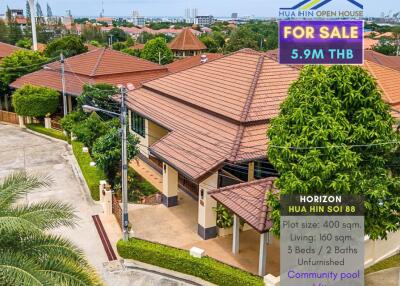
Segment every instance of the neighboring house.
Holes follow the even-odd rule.
[[[278,115],[281,102],[285,99],[290,83],[298,78],[299,70],[286,65],[279,65],[276,60],[264,54],[250,50],[243,50],[191,68],[143,84],[142,88],[128,93],[127,105],[130,110],[130,129],[139,136],[141,143],[141,159],[149,164],[157,164],[163,175],[163,204],[170,208],[178,204],[177,193],[178,187],[198,202],[198,233],[204,240],[217,236],[215,207],[217,202],[209,196],[208,191],[241,182],[250,181],[276,175],[276,172],[266,159],[266,131],[269,120]]]
[[[379,40],[370,38],[364,38],[364,49],[367,50],[372,50],[375,45],[379,44]]]
[[[5,57],[9,56],[11,54],[16,51],[23,49],[16,46],[11,45],[6,43],[0,42],[0,61]]]
[[[131,83],[136,87],[140,86],[142,82],[159,77],[168,73],[167,68],[151,62],[131,56],[121,52],[104,48],[98,48],[98,49],[82,54],[65,59],[65,81],[66,93],[68,97],[68,110],[72,110],[74,104],[74,98],[80,95],[82,92],[84,84],[108,83],[114,85]],[[41,70],[26,75],[19,78],[10,85],[13,88],[19,88],[26,84],[49,87],[62,93],[61,70],[61,66],[59,62],[54,62],[44,66]]]
[[[174,57],[178,58],[182,58],[190,56],[198,55],[202,53],[207,50],[207,48],[204,43],[199,40],[196,35],[193,34],[190,28],[186,28],[175,38],[174,38],[172,42],[168,44],[169,48],[173,51]]]

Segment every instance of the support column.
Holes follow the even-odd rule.
[[[259,260],[258,275],[261,276],[265,276],[266,272],[265,267],[266,269],[267,250],[267,248],[269,233],[268,232],[260,234],[260,243],[259,256]]]
[[[254,179],[254,173],[255,169],[254,166],[255,166],[254,162],[249,162],[248,165],[248,182],[253,181]]]
[[[207,192],[218,188],[218,173],[216,172],[206,179],[199,183],[199,189],[198,214],[198,234],[205,240],[216,237],[217,236],[216,215],[215,209],[217,205],[217,203]]]
[[[238,254],[239,252],[239,247],[240,239],[239,241],[240,229],[240,218],[235,213],[233,219],[234,219],[233,224],[232,249],[232,253],[234,254]]]
[[[163,185],[162,200],[163,204],[167,207],[172,207],[177,205],[178,203],[178,198],[177,194],[178,188],[178,172],[173,168],[167,164],[163,162]]]

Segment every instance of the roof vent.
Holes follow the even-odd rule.
[[[206,54],[202,54],[204,55],[201,55],[200,63],[203,64],[208,62],[208,58]]]

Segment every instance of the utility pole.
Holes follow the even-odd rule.
[[[64,117],[66,116],[68,112],[67,107],[67,101],[65,87],[65,74],[64,61],[64,57],[62,52],[60,55],[61,70],[62,88],[63,107],[63,113]]]
[[[127,91],[124,86],[120,87],[121,97],[121,126],[122,144],[121,148],[122,158],[122,201],[123,206],[122,208],[123,236],[123,240],[127,241],[129,238],[129,234],[128,227],[129,223],[128,216],[128,203],[127,180],[128,176],[127,149],[127,118],[125,102],[125,97]]]
[[[32,36],[32,40],[34,52],[38,50],[37,40],[36,27],[36,10],[35,1],[33,0],[29,0],[30,9],[31,15]]]

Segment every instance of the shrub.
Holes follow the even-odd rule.
[[[39,124],[27,124],[26,127],[31,130],[57,139],[68,141],[68,139],[63,132],[57,130],[46,128],[43,126]]]
[[[226,208],[223,205],[219,204],[218,204],[216,208],[214,208],[215,213],[216,211],[217,221],[217,226],[220,228],[229,228],[233,226],[233,214]]]
[[[125,42],[117,42],[112,44],[112,49],[115,50],[120,51],[129,47],[127,45]]]
[[[13,105],[17,114],[24,116],[28,116],[39,117],[54,113],[56,111],[59,104],[59,96],[58,92],[52,89],[45,87],[41,87],[30,85],[26,85],[16,91],[13,95],[12,100]]]
[[[83,143],[91,149],[96,139],[103,135],[107,132],[107,123],[102,120],[96,113],[92,113],[89,117],[82,122],[78,124],[72,125],[72,133],[76,136],[77,140]]]
[[[89,165],[92,160],[88,153],[83,153],[82,149],[84,146],[83,144],[77,141],[72,141],[72,146],[73,152],[77,160],[83,175],[88,186],[90,190],[93,200],[99,200],[99,182],[106,179],[106,175],[96,166],[93,167]]]
[[[72,128],[76,125],[83,122],[88,116],[88,114],[87,114],[82,111],[78,110],[67,114],[67,115],[60,120],[61,127],[67,132],[70,133],[72,132]]]
[[[113,184],[115,176],[120,168],[121,156],[121,139],[119,129],[114,127],[109,130],[106,134],[98,138],[94,143],[92,153],[93,153],[93,157],[99,166],[107,175],[110,180]],[[137,146],[139,139],[135,136],[129,133],[128,132],[127,139],[128,143],[127,144],[128,150],[127,154],[128,162],[135,156],[140,152]]]
[[[117,244],[117,249],[120,256],[124,258],[136,260],[168,269],[195,276],[220,286],[234,286],[264,285],[263,280],[259,277],[247,272],[223,263],[209,257],[197,258],[192,257],[187,250],[183,250],[134,238],[132,238],[127,241],[120,240]]]

